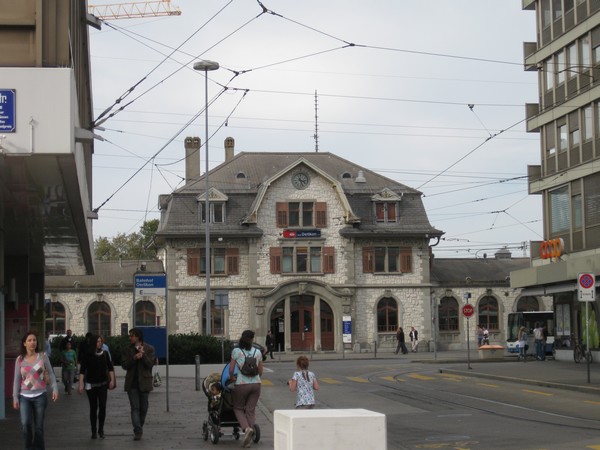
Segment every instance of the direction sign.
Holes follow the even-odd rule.
[[[0,132],[7,132],[11,133],[16,131],[16,91],[13,89],[0,89]]]
[[[465,304],[462,309],[462,312],[465,317],[470,318],[474,313],[474,309],[473,305],[469,304]]]
[[[577,285],[578,293],[578,300],[581,302],[591,302],[595,301],[595,275],[590,273],[579,273],[578,276],[578,281]]]
[[[134,283],[135,295],[144,296],[166,296],[166,274],[136,274],[134,277]]]

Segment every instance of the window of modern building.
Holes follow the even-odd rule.
[[[541,12],[542,28],[546,28],[550,26],[552,22],[551,6],[550,1],[551,0],[541,0]]]
[[[384,297],[377,303],[377,328],[379,332],[393,332],[397,330],[398,324],[398,306],[396,301],[392,298]]]
[[[565,73],[567,69],[565,62],[565,53],[566,52],[562,51],[557,54],[557,83],[559,84],[564,83],[565,79]]]
[[[568,12],[574,8],[574,0],[564,0],[564,9],[565,13]]]
[[[557,128],[559,143],[559,150],[561,151],[565,151],[568,147],[567,133],[567,129],[566,124],[562,124],[564,125],[559,125]]]
[[[590,227],[600,225],[600,173],[596,173],[584,178],[584,189],[585,195],[584,200],[585,206],[585,226]]]
[[[482,325],[486,328],[491,331],[497,331],[499,328],[499,319],[498,321],[499,313],[498,302],[494,297],[490,296],[485,296],[479,301],[478,308],[478,323]]]
[[[545,90],[548,91],[554,89],[555,67],[552,57],[551,57],[545,61],[543,65],[544,66],[545,80]]]
[[[450,332],[459,330],[459,323],[458,304],[457,300],[452,297],[443,297],[440,301],[438,308],[438,314],[439,332]]]
[[[553,0],[552,2],[552,6],[553,16],[554,20],[557,20],[562,17],[563,12],[562,7],[562,0]]]
[[[586,70],[590,68],[591,62],[591,54],[590,39],[587,34],[580,39],[580,54],[582,70]]]
[[[551,123],[545,126],[545,142],[546,156],[551,156],[556,153],[555,136],[554,129]]]
[[[412,249],[390,246],[380,246],[376,247],[363,247],[363,273],[407,273],[412,272]]]
[[[88,331],[92,333],[105,337],[111,335],[111,313],[110,306],[105,302],[95,301],[89,306],[87,315],[88,321]]]
[[[593,128],[592,107],[589,105],[583,108],[583,127],[584,125],[583,133],[583,137],[584,141],[589,141],[593,136]]]
[[[48,310],[46,316],[45,322],[46,326],[46,331],[48,331],[52,334],[66,334],[66,319],[65,308],[63,304],[59,302],[50,302]]]
[[[568,77],[571,78],[576,76],[579,73],[578,66],[577,43],[574,43],[568,47]]]
[[[581,229],[583,224],[582,198],[581,194],[577,194],[572,197],[572,203],[573,229]]]
[[[156,315],[156,308],[154,304],[150,301],[144,301],[146,300],[136,302],[135,307],[135,326],[157,326]]]
[[[570,216],[569,197],[568,186],[565,185],[556,189],[549,191],[550,223],[550,232],[552,236],[563,233],[569,230],[570,222]]]
[[[211,259],[210,261],[211,265],[210,269],[211,275],[239,275],[239,248],[231,248],[211,247],[210,251]],[[205,248],[191,248],[187,250],[187,271],[188,275],[204,275],[206,272]]]
[[[375,210],[376,218],[377,222],[396,222],[396,218],[397,202],[375,202]]]
[[[283,247],[272,247],[270,250],[270,265],[271,273],[276,273],[293,274],[300,273],[309,274],[334,273],[335,269],[334,252],[334,247],[304,246],[287,246]]]
[[[276,207],[276,213],[277,227],[281,228],[290,227],[311,227],[322,228],[326,227],[327,219],[327,204],[324,202],[300,201],[302,202],[277,202]]]

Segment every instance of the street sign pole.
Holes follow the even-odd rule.
[[[590,356],[589,315],[589,303],[595,301],[595,274],[591,273],[579,273],[577,287],[578,301],[586,303],[585,314],[585,356],[587,363],[587,380],[590,384]]]
[[[466,302],[462,309],[463,314],[467,319],[467,327],[466,325],[467,331],[467,367],[470,371],[472,369],[470,363],[470,329],[469,331],[470,325],[470,318],[473,314],[474,310],[472,306],[469,302],[470,297],[471,299],[471,292],[466,292],[463,296]]]

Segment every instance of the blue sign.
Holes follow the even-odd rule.
[[[166,274],[136,274],[134,277],[134,289],[135,295],[146,296],[166,296]]]
[[[0,89],[0,132],[15,132],[16,128],[16,91],[13,89]]]
[[[342,333],[343,343],[351,343],[352,341],[352,321],[351,316],[347,316],[345,314],[342,318]]]

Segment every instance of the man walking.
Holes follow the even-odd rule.
[[[415,353],[417,352],[418,348],[418,331],[414,328],[416,327],[411,327],[411,331],[410,331],[409,335],[411,342],[411,351]]]
[[[153,346],[144,342],[142,329],[136,328],[132,328],[129,332],[130,346],[123,352],[122,368],[126,371],[125,386],[125,390],[128,394],[131,411],[131,418],[134,434],[134,440],[139,441],[142,437],[145,420],[148,409],[148,402],[149,392],[153,390],[152,377],[152,369],[155,362],[155,351]]]

